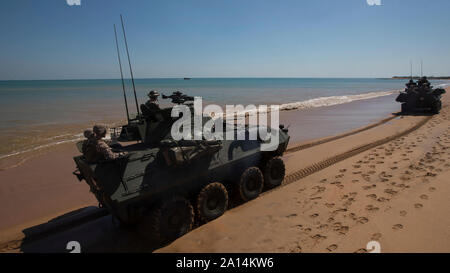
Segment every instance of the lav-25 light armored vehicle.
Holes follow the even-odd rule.
[[[264,188],[271,188],[281,185],[285,175],[284,163],[280,157],[285,151],[289,141],[288,130],[280,125],[278,148],[273,151],[261,151],[262,140],[184,141],[186,140],[174,141],[171,136],[171,127],[178,118],[171,117],[172,106],[149,113],[145,113],[145,105],[141,105],[142,113],[120,128],[119,142],[135,141],[131,144],[122,146],[121,151],[127,151],[127,155],[116,160],[99,162],[88,162],[82,154],[74,158],[77,168],[76,174],[80,180],[85,180],[101,205],[107,208],[111,214],[124,223],[140,225],[147,235],[161,241],[170,241],[182,235],[191,229],[196,219],[204,223],[222,215],[229,205],[229,198],[234,196],[246,202],[257,197]],[[175,104],[187,104],[193,99],[178,92],[169,97]],[[202,116],[203,124],[209,119]],[[253,128],[246,126],[247,132]]]
[[[416,84],[412,78],[406,85],[405,91],[400,93],[396,100],[398,102],[402,103],[401,107],[402,113],[429,113],[438,114],[442,107],[441,99],[441,95],[445,93],[445,89],[438,88],[434,89],[429,82],[426,77],[421,77]]]
[[[137,224],[145,234],[161,242],[171,241],[189,231],[193,226],[195,218],[201,222],[210,221],[220,216],[227,210],[232,193],[236,191],[236,196],[244,202],[258,197],[264,187],[271,188],[281,185],[285,175],[285,165],[280,157],[286,149],[289,141],[288,131],[281,124],[279,128],[269,128],[279,132],[279,140],[270,152],[260,148],[264,142],[259,138],[255,140],[231,140],[215,141],[199,140],[195,141],[185,140],[175,141],[171,133],[171,126],[182,117],[172,118],[172,107],[161,109],[142,104],[140,114],[123,21],[121,16],[123,33],[133,86],[137,113],[136,118],[130,118],[120,57],[116,29],[114,24],[117,51],[128,123],[120,128],[119,142],[128,143],[120,148],[128,154],[115,160],[96,162],[88,162],[83,155],[74,157],[77,169],[74,173],[80,181],[85,180],[101,206],[106,207],[111,214],[125,224]],[[192,110],[192,98],[175,91],[171,96],[166,97],[176,104],[188,104]],[[198,118],[203,125],[211,117],[195,116],[195,110],[191,112],[191,120]],[[245,132],[259,128],[245,126]],[[78,143],[79,150],[82,144]]]

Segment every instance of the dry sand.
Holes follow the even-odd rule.
[[[220,218],[189,233],[158,252],[367,252],[367,244],[372,241],[379,242],[381,252],[450,252],[450,121],[449,94],[443,97],[445,106],[440,115],[435,116],[419,129],[406,136],[377,147],[341,162],[305,178],[268,193],[255,200],[230,211]],[[400,131],[421,121],[427,117],[413,116],[406,116],[359,134],[284,156],[288,174],[309,164],[348,150],[355,146],[369,143]]]

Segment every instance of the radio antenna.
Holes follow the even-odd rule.
[[[423,77],[423,59],[421,59],[421,77]]]
[[[140,115],[137,98],[135,85],[133,73],[131,63],[130,58],[127,41],[122,15],[120,15],[122,27],[125,44],[127,53],[128,60],[130,71],[133,88],[135,100],[137,112],[138,115]]]
[[[122,68],[120,55],[119,50],[117,35],[116,26],[114,23],[114,28],[116,47],[117,48],[118,60],[120,69],[121,79],[123,89],[123,93],[124,97],[126,111],[128,123],[130,121],[129,114],[128,106],[127,101],[125,87],[124,81]]]
[[[413,71],[412,66],[412,60],[410,60],[410,76],[412,81],[413,79],[413,74],[412,69]]]

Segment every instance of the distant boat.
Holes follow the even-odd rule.
[[[189,78],[185,77],[184,80],[191,80],[191,78]]]

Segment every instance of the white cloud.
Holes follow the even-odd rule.
[[[366,0],[368,5],[371,6],[376,6],[374,5],[379,6],[381,5],[381,0]]]
[[[81,4],[81,0],[66,0],[67,4],[71,6],[76,5],[76,6],[80,6]]]

